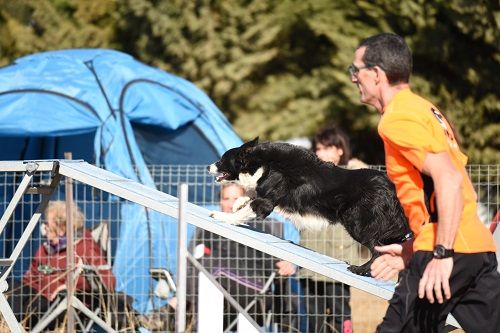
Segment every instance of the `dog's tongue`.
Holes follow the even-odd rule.
[[[224,179],[227,175],[227,173],[223,172],[216,176],[216,181],[219,182]]]

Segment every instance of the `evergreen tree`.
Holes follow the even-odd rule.
[[[116,24],[116,5],[115,1],[83,0],[0,0],[0,52],[0,65],[5,65],[19,57],[29,54],[44,51],[78,47],[95,48],[99,47],[108,48],[119,47],[114,43]]]
[[[74,47],[102,47],[122,50],[149,64],[159,67],[192,81],[206,92],[224,112],[244,140],[259,136],[263,139],[281,140],[296,136],[310,136],[322,126],[333,123],[344,128],[351,136],[356,155],[370,163],[383,163],[383,148],[376,132],[379,115],[372,109],[360,104],[357,89],[350,81],[345,68],[351,63],[354,50],[361,39],[376,33],[392,31],[405,37],[414,54],[414,74],[411,81],[414,90],[434,102],[455,125],[471,163],[499,163],[500,104],[498,91],[500,66],[498,17],[500,13],[498,4],[487,0],[470,1],[464,0],[357,0],[287,0],[273,1],[251,0],[25,0],[0,0],[0,65],[4,65],[23,55],[41,51]]]

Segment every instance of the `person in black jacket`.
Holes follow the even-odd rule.
[[[265,319],[263,313],[272,313],[272,321],[281,325],[281,331],[287,331],[289,326],[297,326],[296,309],[296,298],[285,297],[285,294],[290,296],[288,276],[295,274],[296,268],[292,263],[283,261],[251,248],[199,228],[193,241],[194,255],[200,262],[240,304],[244,308],[251,305],[248,312],[259,324],[263,324]],[[222,212],[232,212],[236,200],[245,195],[243,188],[236,184],[232,183],[221,186],[219,207]],[[283,223],[267,218],[265,221],[252,221],[248,223],[251,227],[272,234],[278,237],[283,237]],[[237,313],[226,300],[224,324],[225,330],[230,326],[236,329],[235,320]],[[258,295],[263,290],[268,282],[272,282],[264,293],[263,298]],[[191,288],[196,290],[196,285]]]

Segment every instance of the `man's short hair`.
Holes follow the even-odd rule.
[[[358,47],[358,49],[365,46],[366,48],[363,58],[365,65],[379,66],[386,74],[390,85],[401,83],[408,83],[412,69],[412,54],[410,49],[402,37],[393,33],[381,33],[362,40]]]

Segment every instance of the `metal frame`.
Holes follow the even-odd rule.
[[[1,269],[0,276],[0,311],[4,317],[11,331],[15,333],[20,333],[25,332],[17,320],[5,297],[4,292],[8,290],[8,284],[6,279],[27,242],[47,205],[54,191],[60,183],[62,175],[59,171],[59,163],[56,161],[32,161],[28,162],[0,162],[0,171],[26,172],[22,180],[12,198],[0,221],[0,234],[2,233],[7,223],[11,217],[17,205],[25,193],[42,194],[42,200],[27,226],[9,258],[0,258],[0,264]],[[105,322],[89,309],[77,298],[72,294],[64,300],[60,302],[52,314],[48,316],[33,329],[33,333],[40,331],[58,315],[66,309],[78,309],[88,317],[99,325],[107,332],[116,332]],[[44,171],[51,171],[53,177],[49,186],[37,187],[29,187],[35,173]],[[7,270],[2,268],[7,266]]]
[[[396,284],[389,282],[378,281],[372,278],[355,275],[347,270],[348,264],[268,234],[256,232],[242,225],[236,226],[213,220],[208,210],[190,203],[186,203],[184,215],[186,222],[198,227],[292,263],[387,300],[391,298]],[[101,169],[81,160],[46,160],[42,161],[0,161],[0,171],[11,171],[26,172],[27,179],[22,181],[19,188],[1,219],[0,228],[0,233],[11,215],[13,210],[26,190],[34,172],[41,171],[52,171],[54,175],[50,194],[58,184],[54,182],[55,178],[65,176],[164,214],[177,218],[180,206],[177,198],[129,179],[124,178],[109,171]],[[6,272],[10,272],[21,251],[39,219],[42,211],[49,199],[50,195],[44,195],[42,202],[37,209],[10,258],[10,265]],[[10,308],[2,293],[0,297],[0,310],[6,319],[13,332],[22,332],[22,330],[14,330],[10,318],[14,317]],[[450,315],[447,322],[454,326],[459,327],[458,323]],[[3,274],[0,282],[4,281],[7,274]]]
[[[82,302],[76,296],[72,295],[71,298],[67,296],[57,304],[56,308],[50,308],[51,313],[50,311],[49,315],[43,317],[31,331],[31,333],[38,333],[43,331],[53,320],[57,318],[60,314],[69,309],[74,309],[79,310],[108,333],[112,333],[117,332],[110,325],[100,318]],[[80,328],[87,328],[80,319],[76,317],[77,322]],[[74,324],[72,329],[69,330],[74,332]]]
[[[0,220],[0,233],[2,233],[6,225],[23,195],[27,192],[34,193],[38,193],[42,195],[42,199],[35,212],[22,234],[9,258],[3,258],[6,269],[2,268],[0,279],[1,292],[0,295],[0,311],[4,317],[11,331],[16,333],[25,331],[17,321],[5,297],[4,292],[8,290],[8,284],[6,279],[27,242],[40,218],[43,211],[48,203],[53,192],[59,183],[61,176],[57,171],[57,164],[49,162],[38,163],[34,162],[21,163],[15,162],[0,162],[0,170],[5,171],[22,171],[26,172],[22,180],[13,196]],[[47,187],[41,188],[28,188],[35,172],[38,171],[53,171],[52,183]]]

